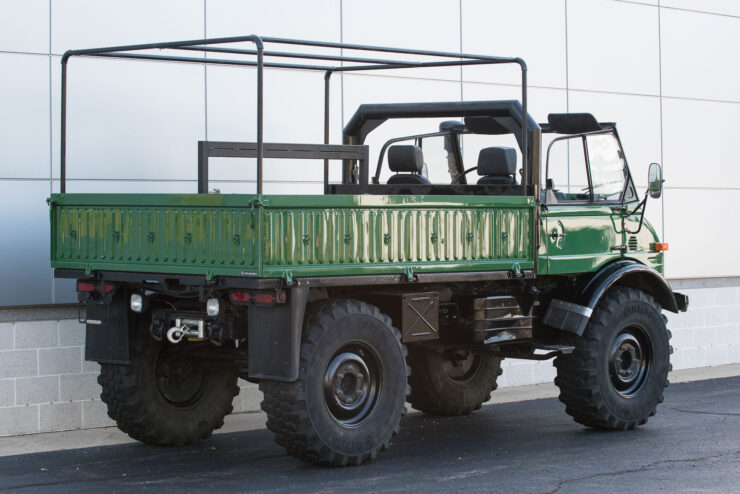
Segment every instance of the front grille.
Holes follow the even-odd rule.
[[[628,247],[630,251],[634,251],[638,250],[638,244],[637,237],[633,235],[629,237],[628,243]]]

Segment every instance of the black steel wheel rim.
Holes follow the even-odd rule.
[[[163,398],[176,407],[186,409],[191,408],[199,402],[207,388],[209,375],[206,370],[196,367],[181,349],[176,350],[165,346],[159,353],[155,363],[155,375],[157,386]]]
[[[339,349],[331,359],[326,369],[323,380],[323,388],[326,407],[333,419],[342,426],[350,428],[359,426],[367,422],[373,415],[377,409],[379,404],[383,386],[382,375],[382,368],[378,354],[368,346],[359,342],[346,345]]]
[[[652,349],[650,341],[645,331],[637,326],[630,326],[621,331],[615,338],[610,346],[608,366],[610,380],[617,393],[624,397],[631,398],[641,391],[647,381],[652,365]]]
[[[454,381],[461,382],[467,382],[477,375],[483,363],[483,358],[480,354],[467,350],[450,352],[445,352],[442,356],[442,364],[445,374]]]

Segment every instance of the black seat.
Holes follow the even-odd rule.
[[[516,149],[508,147],[491,147],[480,150],[477,167],[477,172],[481,177],[477,183],[483,185],[516,185],[516,180],[515,176],[517,161]]]
[[[388,163],[390,170],[396,173],[388,179],[388,184],[430,184],[429,180],[420,174],[424,166],[422,150],[419,146],[411,145],[394,145],[388,148]]]

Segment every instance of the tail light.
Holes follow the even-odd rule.
[[[77,291],[80,292],[92,292],[96,291],[96,287],[94,283],[90,282],[86,282],[78,281],[77,286]]]
[[[116,288],[114,284],[101,282],[96,284],[94,281],[84,281],[78,280],[77,285],[77,291],[82,294],[87,294],[90,296],[95,293],[108,294],[112,292]]]
[[[254,299],[255,303],[260,304],[273,304],[275,301],[275,297],[273,293],[256,293],[254,297]]]
[[[244,291],[234,291],[230,293],[230,300],[236,304],[246,304],[252,302],[261,305],[271,305],[277,303],[285,303],[287,300],[287,294],[283,291],[269,292],[254,292],[252,293]]]
[[[231,299],[233,302],[240,303],[246,303],[250,301],[251,297],[249,293],[248,292],[238,291],[234,291],[236,292],[231,292]]]

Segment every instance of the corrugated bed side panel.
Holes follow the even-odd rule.
[[[435,263],[531,259],[530,233],[531,217],[529,209],[461,209],[457,210],[415,209],[312,209],[308,210],[266,209],[263,218],[265,267],[286,267],[361,264],[410,263]]]
[[[247,209],[218,208],[156,207],[95,207],[55,206],[52,212],[55,223],[52,261],[79,262],[81,269],[89,265],[94,269],[104,269],[107,264],[124,265],[190,266],[208,268],[227,267],[255,269],[257,264],[255,245],[256,211]]]

